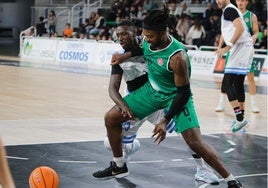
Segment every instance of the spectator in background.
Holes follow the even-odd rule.
[[[114,15],[115,18],[119,9],[122,9],[122,2],[118,0],[114,0],[114,1],[111,6],[111,11]]]
[[[11,174],[10,169],[8,165],[8,162],[6,158],[6,151],[1,139],[0,137],[0,187],[2,186],[4,188],[15,188],[15,184]]]
[[[157,8],[157,5],[154,0],[144,0],[143,7],[146,12],[148,12],[155,8]]]
[[[179,19],[176,26],[176,30],[177,30],[180,41],[185,44],[185,42],[186,34],[187,34],[192,23],[191,22],[190,16],[186,14],[182,14],[180,20]]]
[[[205,11],[203,13],[203,24],[204,28],[206,31],[209,30],[210,19],[212,15],[215,10],[213,7],[212,3],[208,2],[210,3],[207,3],[207,7]]]
[[[132,20],[138,19],[137,18],[137,10],[135,5],[133,4],[132,4],[129,11],[131,21]]]
[[[73,29],[71,27],[70,23],[66,23],[65,26],[63,33],[63,37],[66,38],[72,38],[73,36]]]
[[[45,26],[45,24],[44,17],[42,16],[39,17],[39,22],[36,24],[37,36],[41,37],[42,36],[44,35],[42,34],[47,34],[47,30]]]
[[[93,29],[95,26],[96,16],[96,12],[92,11],[94,12],[91,12],[90,16],[87,20],[86,18],[86,22],[84,26],[85,30],[86,38],[89,38],[90,33],[91,29]]]
[[[92,39],[96,39],[97,35],[102,35],[106,30],[106,19],[103,17],[101,12],[99,10],[96,14],[95,18],[96,22],[95,20],[95,24],[94,28],[91,29],[89,33],[90,33],[90,34],[89,38]]]
[[[143,7],[143,5],[139,5],[137,9],[137,19],[141,21],[143,19],[142,16],[143,18],[143,13],[147,13],[146,12]]]
[[[206,33],[206,35],[205,39],[204,44],[208,45],[213,46],[214,40],[216,36],[216,35],[221,33],[220,29],[221,25],[220,16],[219,18],[219,13],[216,11],[214,11],[210,17],[209,22],[209,28],[205,29]]]
[[[78,33],[77,38],[81,39],[85,39],[86,37],[86,32],[85,25],[83,24],[79,24],[79,29]]]
[[[58,34],[58,32],[54,32],[52,36],[50,37],[55,38],[59,37]]]
[[[197,15],[194,20],[194,22],[192,26],[190,27],[189,31],[186,36],[186,43],[191,45],[195,45],[199,48],[202,44],[203,40],[204,39],[206,34],[203,26],[202,26],[200,18]]]
[[[54,10],[51,10],[49,14],[48,20],[49,30],[49,35],[52,36],[54,32],[55,33],[56,31],[56,22],[57,20],[56,15]]]
[[[179,8],[177,6],[176,2],[170,2],[169,5],[170,14],[174,15],[178,15],[179,13]]]
[[[180,5],[181,5],[181,10],[179,14],[180,14],[181,17],[184,13],[185,14],[189,16],[190,19],[191,17],[191,9],[187,7],[187,5],[185,1],[182,1]]]

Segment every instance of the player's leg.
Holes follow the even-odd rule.
[[[229,102],[233,109],[236,117],[235,121],[233,121],[231,125],[232,127],[232,131],[235,132],[239,131],[241,129],[245,126],[246,126],[248,122],[247,121],[244,117],[244,116],[240,108],[240,105],[238,101],[238,93],[236,92],[245,92],[243,91],[238,90],[237,85],[239,85],[237,81],[242,82],[241,78],[245,77],[244,75],[230,74],[224,74],[223,85],[228,97]],[[240,84],[242,84],[241,82]],[[241,89],[240,87],[239,89]],[[244,81],[243,82],[244,84]]]
[[[128,162],[130,160],[130,156],[134,154],[135,152],[139,150],[140,146],[140,143],[138,139],[136,138],[138,129],[142,125],[145,120],[145,119],[141,121],[137,120],[129,120],[125,122],[122,123],[123,135],[122,145],[123,151],[123,156],[125,160],[125,162]],[[111,150],[111,147],[107,135],[104,140],[104,145],[107,150]]]
[[[221,90],[219,103],[218,104],[216,108],[215,109],[216,112],[223,112],[225,109],[225,105],[226,93],[223,86],[223,79],[222,81]],[[225,59],[225,65],[227,64],[230,54],[230,52],[228,52]],[[224,80],[224,77],[223,78]]]
[[[187,131],[182,132],[182,135],[184,139],[191,149],[199,155],[214,169],[224,178],[228,185],[228,188],[238,188],[242,187],[241,183],[237,180],[234,177],[230,172],[224,165],[219,156],[216,150],[202,139],[201,133],[199,128],[195,127],[196,128],[192,128],[185,130]]]
[[[219,183],[219,179],[212,169],[207,166],[201,156],[197,154],[189,148],[189,151],[194,159],[195,163],[197,168],[196,169],[195,179],[196,181],[200,181],[214,185],[220,184]]]
[[[105,115],[105,125],[109,141],[113,154],[113,159],[110,163],[110,166],[102,170],[97,171],[92,174],[92,177],[100,179],[106,179],[115,177],[118,178],[124,177],[128,175],[129,174],[128,169],[123,157],[122,144],[123,136],[121,123],[127,121],[129,117],[125,117],[121,115],[121,108],[120,110],[118,106],[113,106]]]
[[[218,104],[216,108],[215,109],[216,112],[223,112],[225,109],[225,105],[226,93],[222,84],[221,88],[220,99]],[[223,79],[222,82],[223,83]]]
[[[179,115],[174,116],[174,119],[176,123],[177,127],[177,133],[181,133],[185,141],[192,150],[197,154],[203,158],[206,162],[208,164],[222,176],[228,183],[229,184],[233,182],[234,180],[238,185],[238,183],[234,178],[234,177],[224,165],[215,149],[205,142],[202,138],[199,126],[198,118],[197,117],[192,99],[191,97],[189,100],[182,110],[181,114]],[[232,188],[234,187],[230,187],[228,188]]]
[[[254,66],[253,63],[249,74],[247,74],[247,78],[249,87],[248,88],[250,96],[251,106],[251,111],[255,113],[259,113],[260,111],[258,106],[256,102],[256,86],[254,78]],[[253,72],[252,70],[253,68]]]
[[[121,111],[116,105],[112,109],[105,114],[105,124],[109,140],[113,153],[113,161],[111,161],[110,166],[103,170],[98,171],[92,174],[93,177],[101,179],[114,177],[119,178],[123,177],[128,175],[128,169],[123,157],[122,142],[123,138],[122,127],[121,123],[122,123],[128,120],[128,117],[124,117],[121,115]],[[127,104],[132,111],[136,118],[143,119],[150,114],[157,110],[155,106],[155,101],[152,97],[148,100],[148,94],[149,96],[148,90],[152,86],[148,83],[144,85],[144,86],[137,90],[124,97],[124,99]]]

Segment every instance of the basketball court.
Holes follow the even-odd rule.
[[[194,181],[196,167],[181,136],[174,134],[169,134],[165,140],[159,146],[155,145],[150,137],[153,127],[150,123],[146,122],[138,132],[138,137],[141,143],[141,149],[132,156],[128,166],[130,173],[128,177],[120,179],[113,179],[100,181],[91,177],[91,173],[108,166],[113,154],[104,148],[103,141],[106,133],[103,121],[104,114],[114,104],[108,95],[109,74],[100,71],[87,74],[71,71],[26,66],[16,58],[0,56],[0,85],[1,89],[0,94],[0,133],[6,146],[9,163],[17,188],[28,188],[28,178],[33,169],[39,166],[49,166],[56,170],[60,179],[60,188],[71,188],[75,187],[82,188],[117,187],[132,188],[136,187],[145,188],[155,187],[160,188],[168,188],[179,187],[183,188],[226,187],[226,183],[221,179],[220,185],[210,185]],[[226,99],[225,112],[216,113],[215,110],[219,97],[221,77],[206,77],[198,75],[193,75],[191,84],[196,108],[199,118],[204,139],[218,151],[225,164],[240,181],[248,188],[258,188],[267,187],[267,81],[256,79],[258,97],[257,101],[261,111],[257,114],[250,112],[250,104],[248,92],[246,94],[246,118],[250,121],[247,129],[236,134],[231,133],[230,126],[234,116],[230,106]],[[247,80],[245,84],[247,89]]]

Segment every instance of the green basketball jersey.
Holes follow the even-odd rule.
[[[186,52],[186,50],[182,43],[181,43],[171,36],[169,36],[171,40],[171,42],[166,48],[159,50],[152,50],[150,49],[150,45],[145,39],[143,42],[143,51],[146,63],[147,63],[148,69],[148,77],[151,84],[154,89],[162,93],[173,93],[177,92],[177,89],[175,85],[174,79],[174,75],[173,71],[169,70],[168,67],[170,59],[174,54],[180,51],[184,51],[187,56],[188,60],[188,65],[189,69],[188,71],[190,76],[191,69],[190,64],[189,58]]]

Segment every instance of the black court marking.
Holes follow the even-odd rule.
[[[89,69],[82,66],[83,67],[77,67],[73,66],[67,67],[68,66],[62,67],[60,64],[59,66],[48,64],[43,63],[38,63],[40,64],[23,61],[16,61],[6,60],[0,59],[0,65],[14,66],[18,66],[32,68],[47,69],[45,70],[59,71],[84,74],[89,74],[97,76],[110,76],[110,71],[99,70],[92,68],[94,69]],[[221,85],[221,80],[210,81],[206,81],[195,79],[191,79],[191,85],[202,88],[215,89],[220,89]],[[268,94],[268,90],[266,85],[264,86],[256,85],[256,90],[257,94],[261,94],[266,95]],[[249,85],[245,84],[245,91],[248,92],[248,86]]]
[[[113,187],[136,188],[175,188],[192,188],[196,187],[203,188],[205,187],[226,188],[226,183],[222,180],[219,185],[213,186],[200,183],[194,181],[194,176],[196,169],[194,162],[189,153],[186,145],[179,135],[174,137],[167,137],[165,141],[159,146],[154,145],[152,139],[148,138],[139,139],[141,143],[141,147],[139,151],[133,155],[128,165],[130,173],[128,177],[120,179],[98,180],[91,177],[92,173],[105,167],[107,167],[112,157],[111,153],[104,148],[102,141],[95,141],[68,143],[42,144],[13,146],[6,146],[8,157],[9,163],[17,188],[28,188],[28,178],[32,170],[39,166],[44,165],[49,166],[56,170],[60,179],[60,188],[109,188]],[[203,135],[204,139],[216,149],[219,153],[227,167],[240,179],[247,188],[262,188],[267,187],[267,138],[265,137],[239,133],[235,135],[231,134],[220,134],[209,136]],[[236,149],[227,153],[223,153],[231,147]]]

